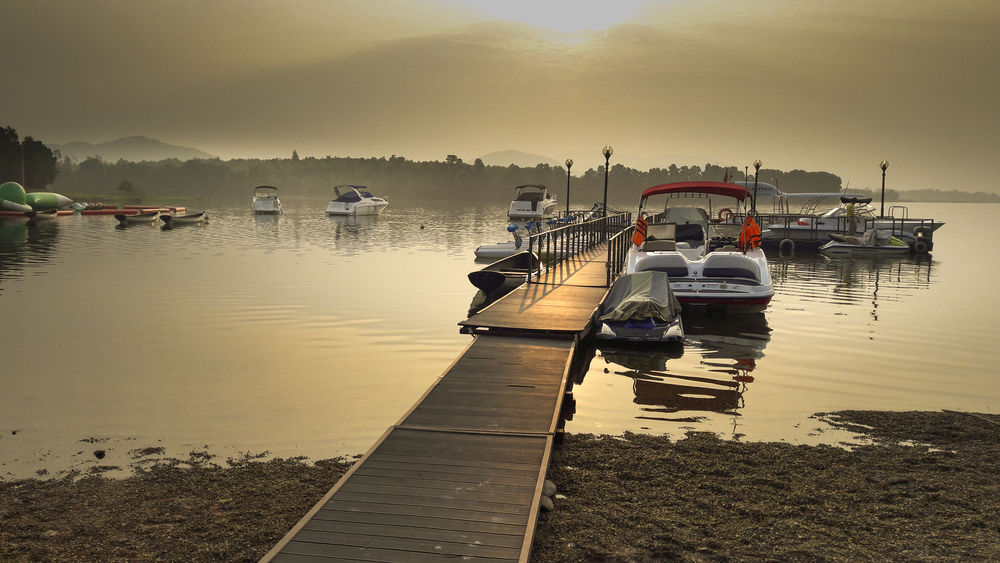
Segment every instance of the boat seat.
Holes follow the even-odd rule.
[[[689,277],[689,272],[687,262],[683,256],[674,254],[672,255],[652,255],[640,261],[637,266],[636,272],[651,271],[657,271],[666,273],[669,278]]]
[[[681,249],[690,249],[691,247],[689,243],[687,242],[680,242],[676,243],[676,248]]]
[[[666,240],[648,239],[643,242],[642,249],[644,251],[672,251],[676,250],[676,243],[672,240]]]
[[[703,276],[708,277],[735,278],[753,279],[760,282],[760,273],[758,265],[741,254],[717,254],[713,253],[706,257],[702,271]]]

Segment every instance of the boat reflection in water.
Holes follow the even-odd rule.
[[[763,350],[770,338],[770,331],[763,313],[749,315],[685,315],[686,339],[684,346],[666,348],[608,347],[601,343],[598,347],[605,362],[619,366],[624,369],[612,369],[612,373],[633,379],[634,403],[641,407],[636,419],[680,423],[700,422],[704,416],[697,413],[716,413],[737,416],[744,405],[744,395],[754,379],[752,374],[763,355]]]

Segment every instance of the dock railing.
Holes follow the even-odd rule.
[[[620,235],[632,227],[632,213],[622,213],[583,222],[573,223],[529,236],[528,251],[536,253],[540,259],[538,268],[534,275],[528,277],[528,283],[541,274],[542,266],[550,267]],[[609,272],[607,285],[611,285],[612,278]],[[609,245],[609,264],[613,255]]]

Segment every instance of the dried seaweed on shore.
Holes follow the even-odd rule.
[[[628,434],[623,437],[580,435],[568,437],[566,446],[554,453],[548,476],[560,489],[554,512],[542,515],[531,560],[535,563],[645,561],[812,561],[1000,561],[1000,480],[996,465],[1000,452],[1000,429],[985,421],[953,413],[883,413],[854,411],[823,415],[833,424],[866,433],[875,443],[847,449],[828,446],[794,446],[786,444],[722,442],[715,435],[695,433],[675,443],[661,437]]]
[[[831,424],[866,434],[872,442],[850,448],[763,443],[724,442],[712,435],[692,433],[684,440],[633,434],[618,436],[571,435],[554,453],[547,476],[559,486],[554,512],[541,514],[531,559],[534,563],[694,561],[705,562],[1000,561],[1000,480],[996,466],[1000,451],[1000,416],[923,412],[899,413],[849,411],[819,416]],[[0,483],[0,562],[257,561],[335,484],[352,463],[342,458],[309,464],[301,459],[261,461],[248,456],[220,467],[207,455],[194,452],[188,460],[162,460],[121,481],[95,476]]]
[[[188,460],[164,460],[128,479],[115,480],[97,476],[70,476],[52,481],[28,480],[0,484],[0,561],[79,562],[121,562],[152,561],[162,562],[256,561],[311,509],[348,469],[351,463],[341,458],[308,464],[300,459],[258,461],[251,457],[229,461],[227,468],[213,463],[210,456],[194,451]]]

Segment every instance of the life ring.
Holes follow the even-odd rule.
[[[723,219],[723,215],[728,214],[730,219],[733,215],[733,211],[728,208],[724,208],[719,210],[718,214],[718,218],[721,222],[722,221],[727,219]]]
[[[785,251],[789,252],[794,251],[795,245],[794,241],[786,238],[782,240],[779,244],[779,248],[781,251]]]
[[[914,251],[921,254],[926,252],[928,250],[927,243],[923,241],[919,241],[914,244]]]

